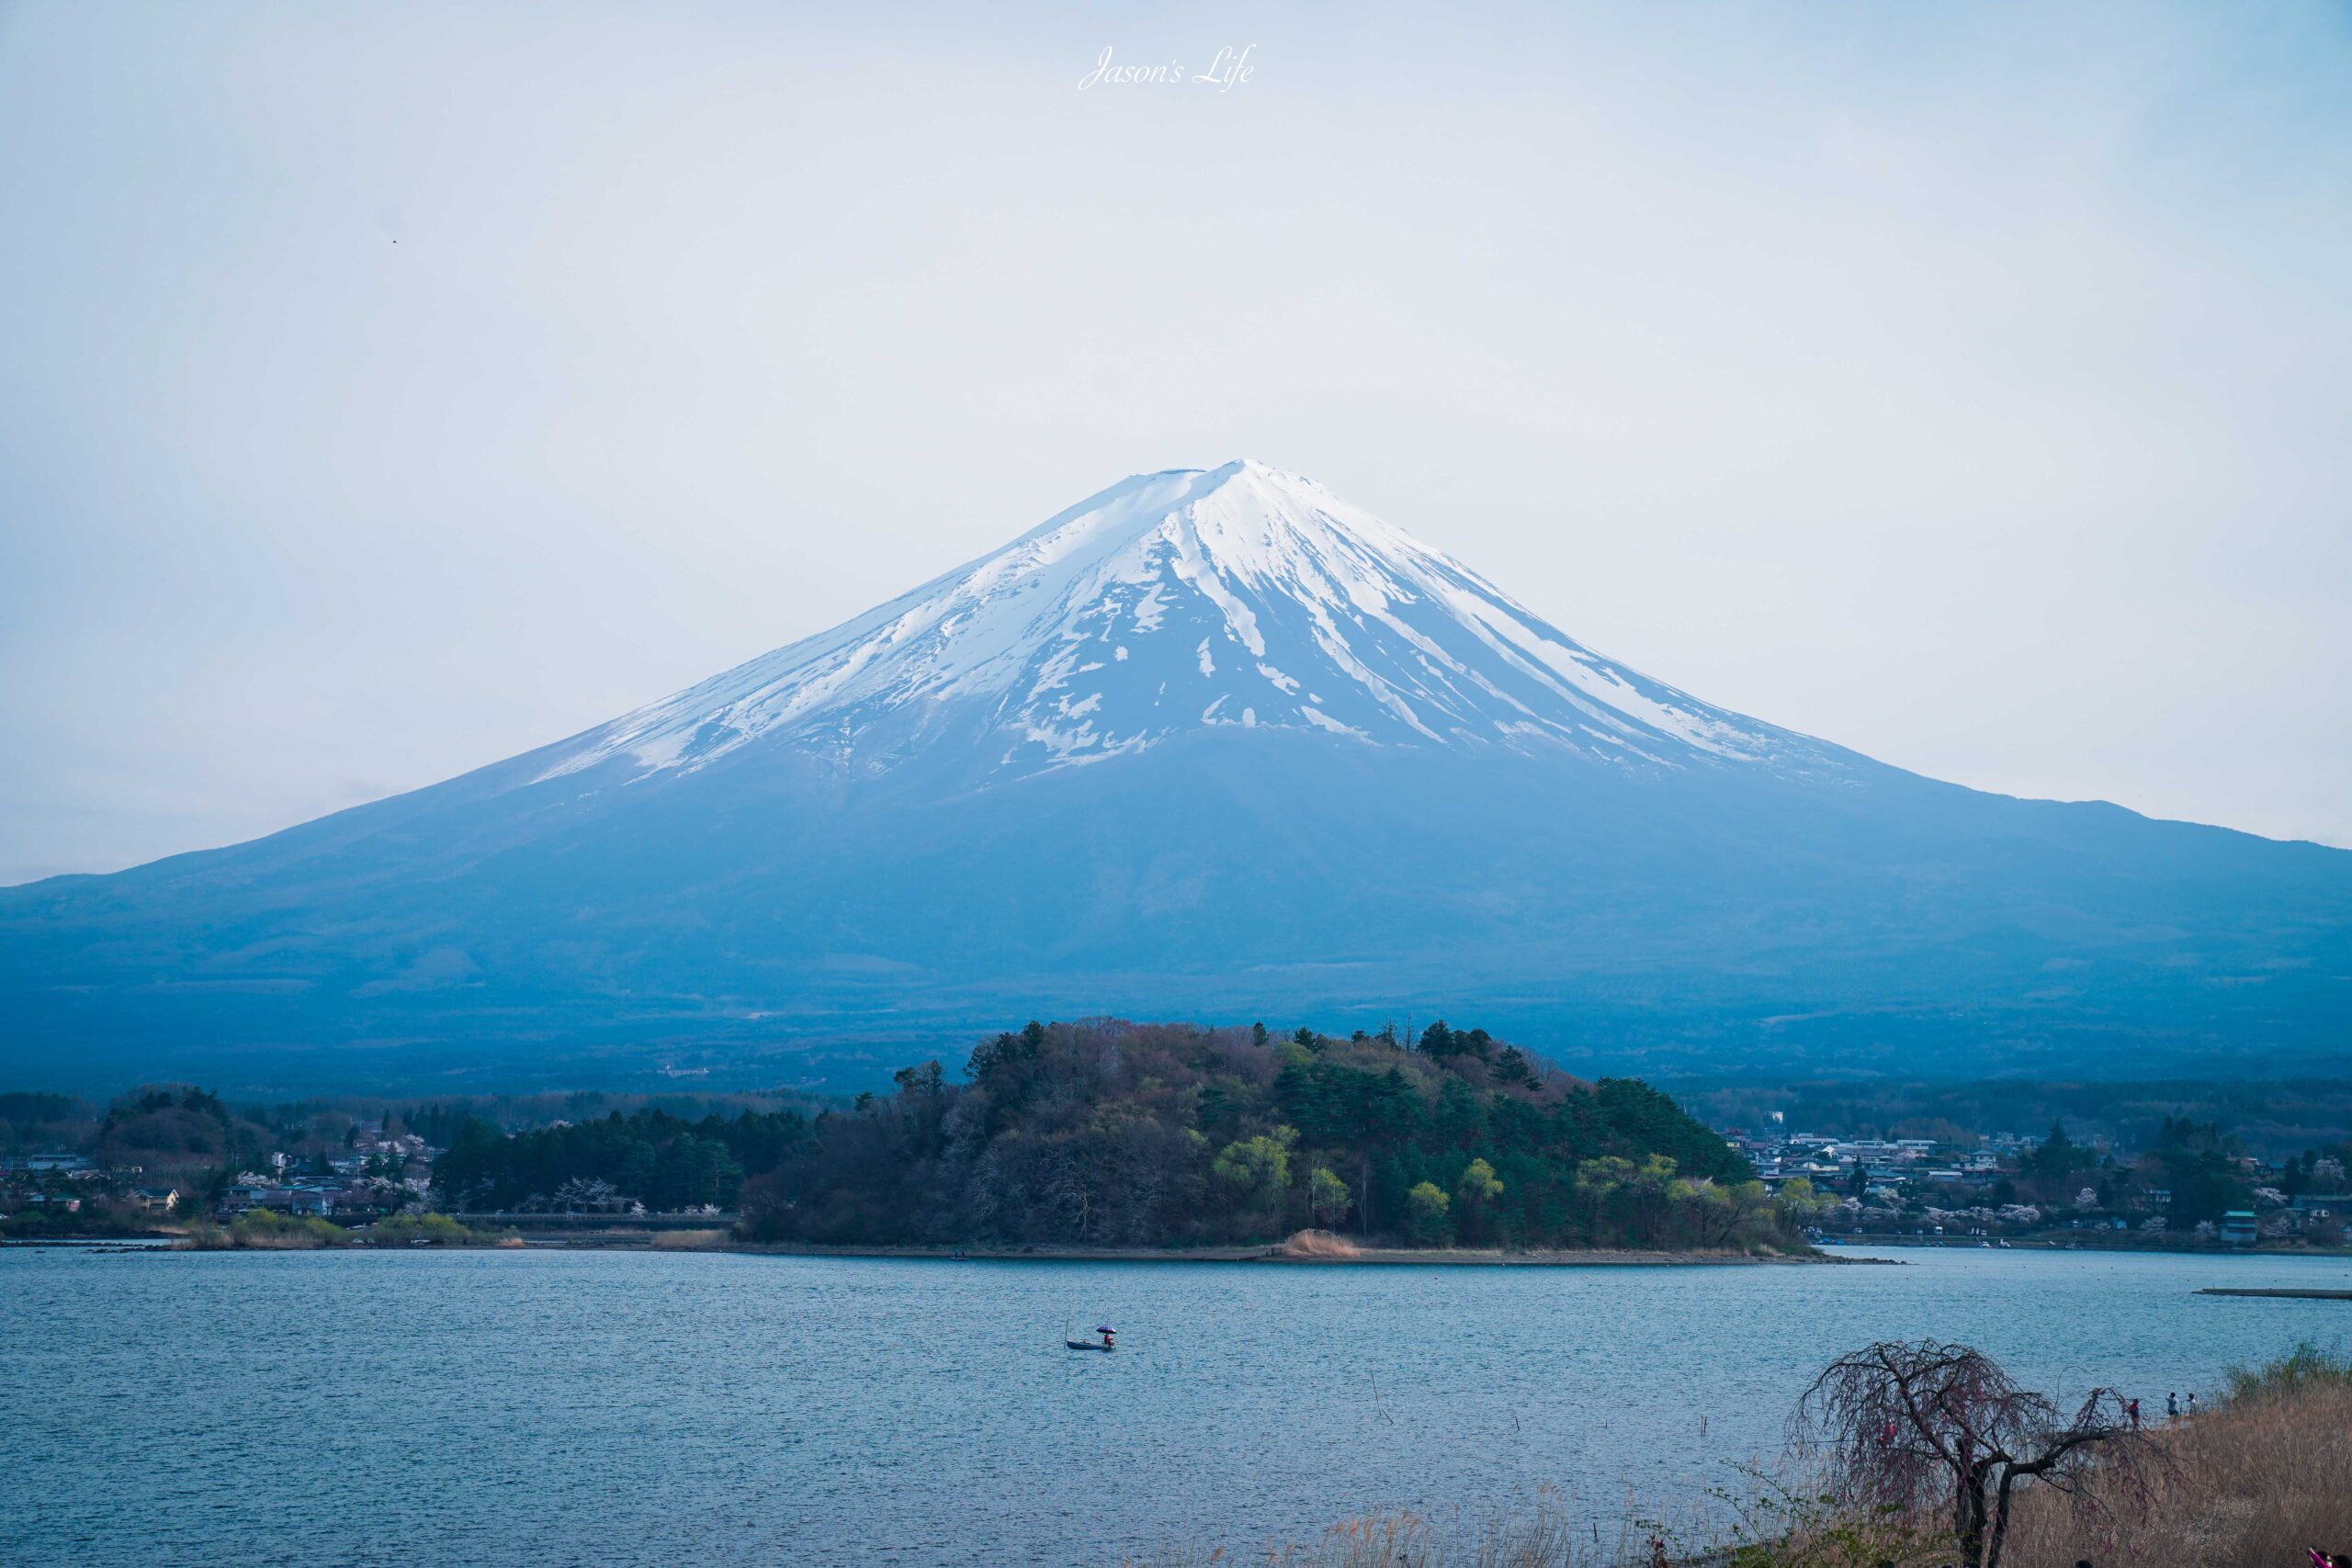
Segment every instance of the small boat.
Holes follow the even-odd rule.
[[[1075,1351],[1112,1351],[1114,1347],[1111,1344],[1091,1341],[1066,1339],[1066,1345],[1069,1349]]]

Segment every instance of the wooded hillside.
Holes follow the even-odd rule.
[[[1432,1024],[1409,1049],[1388,1039],[1162,1025],[1102,1021],[1003,1032],[973,1053],[960,1085],[936,1062],[900,1071],[893,1095],[862,1097],[851,1113],[820,1115],[773,1170],[746,1181],[741,1199],[746,1234],[758,1238],[846,1243],[1008,1241],[1149,1246],[1271,1240],[1309,1225],[1424,1245],[1751,1247],[1787,1238],[1782,1217],[1744,1161],[1667,1097],[1633,1079],[1577,1082],[1485,1033]]]

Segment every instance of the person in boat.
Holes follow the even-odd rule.
[[[1098,1325],[1098,1332],[1102,1337],[1102,1345],[1104,1349],[1111,1349],[1114,1348],[1114,1331],[1110,1325]]]

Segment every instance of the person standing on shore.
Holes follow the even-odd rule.
[[[2177,1421],[2180,1414],[2177,1393],[2167,1393],[2167,1419],[2171,1421]]]

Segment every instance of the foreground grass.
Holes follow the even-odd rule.
[[[1473,1523],[1430,1514],[1405,1512],[1352,1520],[1330,1528],[1317,1542],[1236,1552],[1223,1547],[1173,1552],[1129,1562],[1122,1568],[1223,1568],[1227,1565],[1263,1564],[1270,1568],[1614,1568],[1648,1562],[1647,1540],[1628,1526],[1598,1537],[1574,1517],[1565,1499],[1546,1490],[1526,1509]]]
[[[2265,1368],[2230,1371],[2231,1391],[2218,1407],[2159,1434],[2166,1461],[2147,1498],[2092,1498],[2107,1507],[2075,1508],[2047,1492],[2030,1495],[2007,1561],[2016,1564],[2147,1562],[2231,1568],[2300,1568],[2313,1545],[2330,1552],[2352,1551],[2352,1357],[2307,1344]]]
[[[2199,1417],[2165,1426],[2153,1434],[2160,1457],[2148,1489],[2126,1492],[2110,1477],[2095,1476],[2080,1496],[2037,1485],[2023,1490],[2002,1559],[2004,1568],[2163,1564],[2199,1568],[2304,1568],[2307,1548],[2352,1552],[2352,1355],[2305,1344],[2265,1367],[2229,1371],[2229,1392]],[[1845,1508],[1772,1478],[1752,1477],[1712,1523],[1679,1529],[1627,1517],[1614,1529],[1592,1529],[1556,1494],[1541,1494],[1531,1507],[1477,1522],[1406,1512],[1344,1522],[1313,1542],[1237,1552],[1222,1547],[1176,1551],[1132,1562],[1127,1568],[1214,1568],[1256,1562],[1272,1568],[1937,1568],[1958,1561],[1942,1520]]]

